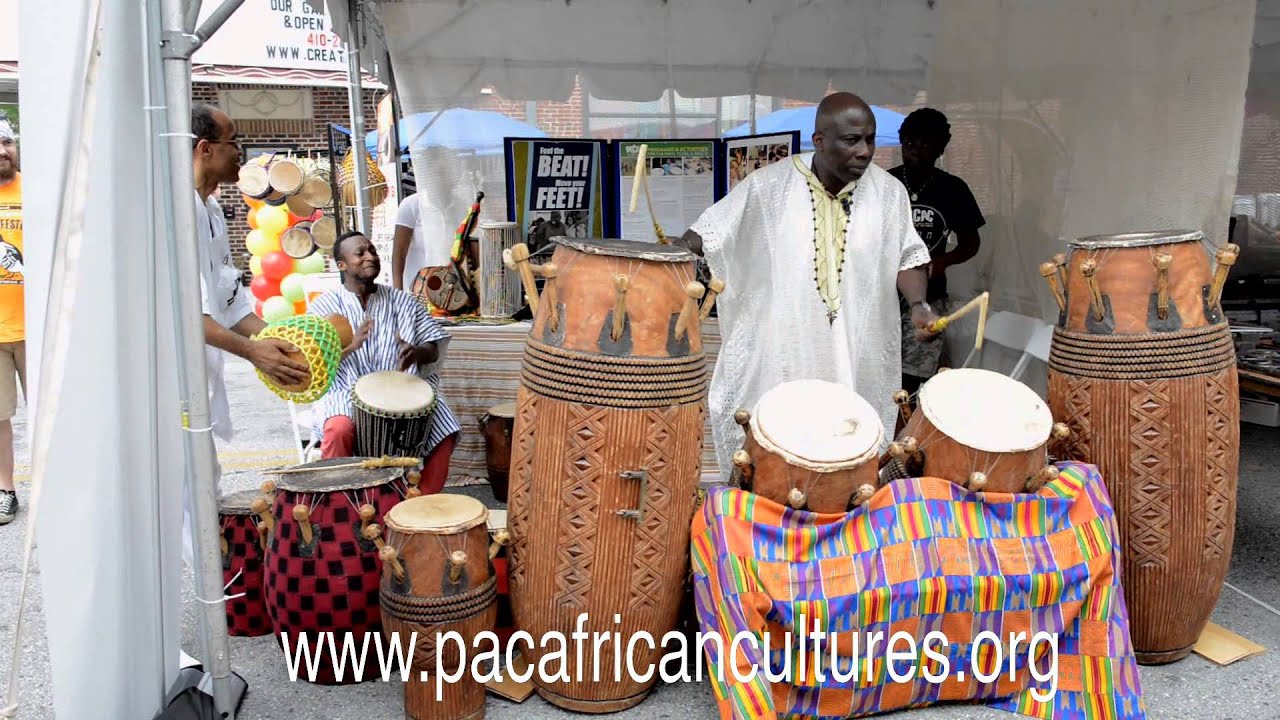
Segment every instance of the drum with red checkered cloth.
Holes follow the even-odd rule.
[[[265,603],[263,588],[263,547],[265,526],[253,510],[253,501],[261,496],[258,491],[251,490],[224,495],[220,500],[219,509],[221,532],[221,552],[226,594],[231,597],[226,603],[228,634],[232,636],[254,637],[268,634],[272,631],[270,618]]]
[[[266,603],[276,635],[286,634],[285,653],[295,653],[299,641],[309,643],[313,657],[320,658],[318,674],[312,679],[303,666],[299,677],[320,684],[346,684],[375,679],[379,671],[375,664],[366,664],[363,676],[354,674],[349,657],[341,677],[336,674],[327,636],[331,634],[340,653],[349,633],[357,651],[364,646],[366,634],[381,631],[379,584],[382,569],[377,544],[365,538],[364,529],[377,524],[410,490],[404,467],[359,468],[359,464],[368,458],[328,458],[291,468],[279,474],[271,513],[274,521],[267,547],[265,577]]]

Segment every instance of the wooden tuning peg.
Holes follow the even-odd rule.
[[[1211,307],[1219,307],[1226,281],[1231,268],[1237,260],[1239,252],[1239,246],[1231,243],[1227,243],[1215,253],[1216,264],[1210,292],[1209,301]]]
[[[1053,256],[1052,260],[1056,267],[1058,272],[1060,285],[1065,290],[1067,282],[1066,274],[1068,259],[1067,255],[1063,253],[1058,253]]]
[[[1046,465],[1028,480],[1025,488],[1027,492],[1037,492],[1047,484],[1057,478],[1059,474],[1058,468],[1052,465]]]
[[[724,281],[718,278],[712,278],[709,282],[708,291],[702,304],[699,316],[701,321],[705,321],[709,316],[718,295],[722,293],[725,287]]]
[[[750,455],[744,450],[740,449],[733,454],[732,461],[735,467],[741,475],[742,479],[741,487],[748,490],[752,487],[752,483],[754,474],[754,467]]]
[[[913,457],[917,455],[919,451],[919,444],[916,438],[909,436],[903,438],[901,441],[902,446],[908,457]]]
[[[267,527],[269,532],[274,531],[274,518],[269,511],[269,507],[268,500],[264,497],[258,497],[252,501],[250,507],[251,511],[258,515]]]
[[[910,402],[910,393],[904,389],[900,389],[893,394],[893,402],[898,406],[904,422],[910,419],[911,415]]]
[[[1104,317],[1104,308],[1103,301],[1097,281],[1096,274],[1098,270],[1098,266],[1096,261],[1092,259],[1088,259],[1083,261],[1080,267],[1082,273],[1086,279],[1090,294],[1091,311],[1092,311],[1096,320],[1101,321]]]
[[[504,546],[508,545],[510,541],[510,533],[505,529],[497,531],[493,536],[488,555],[488,559],[492,561]]]
[[[262,483],[260,487],[261,492],[265,495],[268,496],[274,495],[276,491],[276,485],[274,481],[268,480]]]
[[[1157,314],[1160,319],[1167,319],[1169,307],[1169,273],[1173,260],[1173,256],[1166,253],[1158,253],[1152,259],[1157,271]]]
[[[686,334],[691,332],[698,315],[698,302],[703,296],[705,292],[704,286],[697,282],[690,282],[684,287],[688,298],[675,326],[675,336],[677,340],[682,340]]]
[[[269,534],[269,528],[266,522],[260,521],[257,524],[257,528],[259,536],[260,545],[264,552],[266,551],[268,532]]]
[[[745,429],[749,425],[751,417],[750,412],[744,409],[739,409],[734,414],[734,419],[736,423]]]
[[[292,511],[292,515],[295,521],[299,524],[304,544],[309,545],[313,543],[313,530],[309,516],[309,508],[305,505],[295,505]]]
[[[798,488],[792,488],[788,495],[788,504],[795,509],[803,509],[807,500],[806,494]]]
[[[630,281],[628,277],[619,274],[614,280],[615,288],[615,303],[612,326],[610,330],[611,339],[615,341],[620,339],[623,331],[626,314],[626,295],[630,286]]]
[[[530,254],[527,244],[519,243],[511,248],[511,257],[520,275],[528,303],[531,311],[536,313],[539,299],[535,280],[530,261]]]
[[[1059,284],[1059,279],[1058,268],[1053,262],[1045,262],[1040,265],[1040,272],[1049,284],[1052,293],[1061,313],[1066,310],[1065,298],[1062,289]]]
[[[463,551],[459,550],[451,553],[450,558],[450,573],[449,571],[450,582],[456,584],[460,580],[462,572],[468,561],[468,555]]]
[[[376,509],[370,504],[364,504],[359,508],[359,513],[362,523],[361,532],[363,533],[370,525],[373,521],[376,515]]]
[[[875,488],[869,484],[862,484],[857,490],[852,498],[851,507],[858,507],[866,503],[875,494]]]
[[[542,266],[542,274],[546,281],[544,285],[544,293],[549,308],[548,321],[550,329],[554,332],[558,331],[559,315],[557,308],[557,296],[556,279],[558,275],[558,265],[548,262]]]
[[[382,562],[390,566],[397,580],[404,580],[404,571],[403,566],[398,559],[398,554],[395,548],[381,543],[381,538],[379,538],[379,556]]]
[[[982,491],[985,487],[988,481],[986,474],[981,472],[974,472],[970,475],[967,486],[970,491],[977,492]]]

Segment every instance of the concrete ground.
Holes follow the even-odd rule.
[[[1280,430],[1243,425],[1237,527],[1232,566],[1212,621],[1268,648],[1268,652],[1222,668],[1196,655],[1170,666],[1141,668],[1141,681],[1152,720],[1195,718],[1222,720],[1280,718],[1280,664],[1275,661],[1275,649],[1280,647],[1280,612],[1266,609],[1242,592],[1274,608],[1280,604],[1280,485]],[[373,682],[357,686],[329,688],[289,680],[277,642],[272,637],[231,639],[234,669],[248,680],[250,687],[240,717],[264,720],[294,718],[349,720],[403,717],[403,699],[400,684]],[[224,469],[224,490],[249,489],[259,484],[256,469],[297,461],[287,411],[258,381],[245,362],[229,362],[228,379],[238,432],[236,440],[219,448]],[[20,682],[23,701],[22,720],[52,718],[49,662],[38,581],[34,581]],[[21,538],[26,519],[26,486],[19,486],[24,509],[17,522],[0,529],[0,683],[7,682],[21,568]],[[717,715],[709,684],[659,685],[646,701],[618,718],[709,718]],[[519,705],[490,694],[486,714],[493,720],[512,718],[548,719],[572,717],[534,696]],[[945,706],[881,716],[914,720],[954,720],[1015,717],[1007,713],[974,706]],[[192,654],[199,654],[195,609],[188,587],[183,646]],[[15,420],[20,478],[26,468],[25,421],[21,411]],[[498,507],[486,485],[458,489]]]

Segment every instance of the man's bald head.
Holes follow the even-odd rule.
[[[820,179],[830,192],[837,192],[850,182],[859,179],[870,164],[875,151],[875,117],[869,105],[858,96],[847,92],[837,92],[825,97],[817,107],[813,140],[815,151],[814,169]]]

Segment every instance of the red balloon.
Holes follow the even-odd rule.
[[[275,294],[279,294],[279,281],[294,270],[294,260],[282,251],[274,251],[263,256],[261,263],[263,276],[274,281],[277,290]]]
[[[253,278],[250,284],[251,292],[259,301],[258,313],[261,317],[261,302],[280,294],[280,283],[278,279],[267,277],[265,267],[265,257],[264,260],[264,274]],[[272,253],[275,254],[284,254],[282,253]]]
[[[316,209],[311,216],[306,219],[313,222],[323,217],[324,213],[323,209]]]

